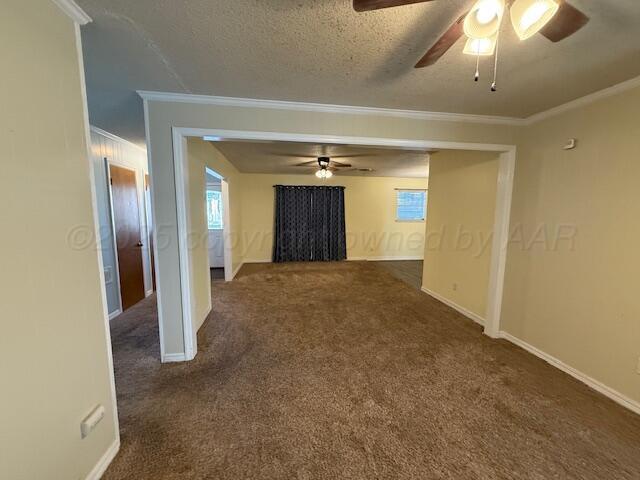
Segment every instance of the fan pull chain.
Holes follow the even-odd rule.
[[[496,40],[495,54],[494,59],[494,72],[493,81],[491,87],[491,91],[496,93],[497,89],[497,80],[498,64],[499,52],[500,34],[498,33]]]
[[[480,75],[479,71],[480,53],[480,49],[478,49],[478,52],[476,66],[476,70],[474,78],[475,82],[478,82],[479,80]]]

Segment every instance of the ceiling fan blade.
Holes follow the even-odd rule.
[[[309,167],[317,165],[317,160],[311,160],[313,161],[304,162],[299,164],[293,165],[296,167]]]
[[[352,167],[352,165],[347,163],[340,162],[332,160],[330,164],[332,166],[339,168],[348,168]]]
[[[415,68],[423,68],[434,64],[459,40],[463,34],[464,20],[467,14],[466,12],[464,15],[460,16],[436,42],[416,65]]]
[[[363,153],[361,154],[353,154],[335,155],[331,155],[330,157],[331,159],[342,158],[351,158],[370,157],[374,157],[378,155],[374,153]]]
[[[589,22],[590,18],[581,11],[567,2],[562,1],[558,11],[552,20],[544,27],[539,32],[553,42],[559,42],[575,33],[583,27]]]
[[[358,12],[370,11],[375,10],[406,5],[418,3],[422,3],[433,0],[354,0],[353,3],[354,10]]]
[[[271,156],[285,157],[288,158],[308,158],[317,159],[317,156],[313,155],[299,154],[281,153],[277,152],[269,152],[268,154]]]

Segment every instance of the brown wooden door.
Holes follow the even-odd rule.
[[[128,169],[110,165],[110,175],[114,225],[115,229],[116,244],[120,282],[120,288],[123,311],[142,300],[145,296],[142,257],[142,239],[141,235],[138,199],[135,172]]]

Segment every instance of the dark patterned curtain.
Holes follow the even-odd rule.
[[[346,235],[344,209],[344,187],[290,186],[276,185],[275,190],[275,220],[273,262],[303,261],[334,261],[346,259]]]

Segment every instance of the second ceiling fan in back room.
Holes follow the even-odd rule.
[[[496,91],[499,40],[501,27],[505,14],[509,11],[513,28],[520,39],[525,40],[539,32],[553,42],[561,41],[578,31],[589,21],[589,17],[565,0],[476,0],[472,7],[458,18],[453,23],[440,37],[416,65],[416,68],[428,67],[436,63],[464,34],[467,38],[463,53],[477,56],[475,80],[479,80],[479,60],[481,56],[495,56],[493,83],[490,90]],[[353,0],[354,10],[362,12],[419,3],[430,2],[435,0]]]

